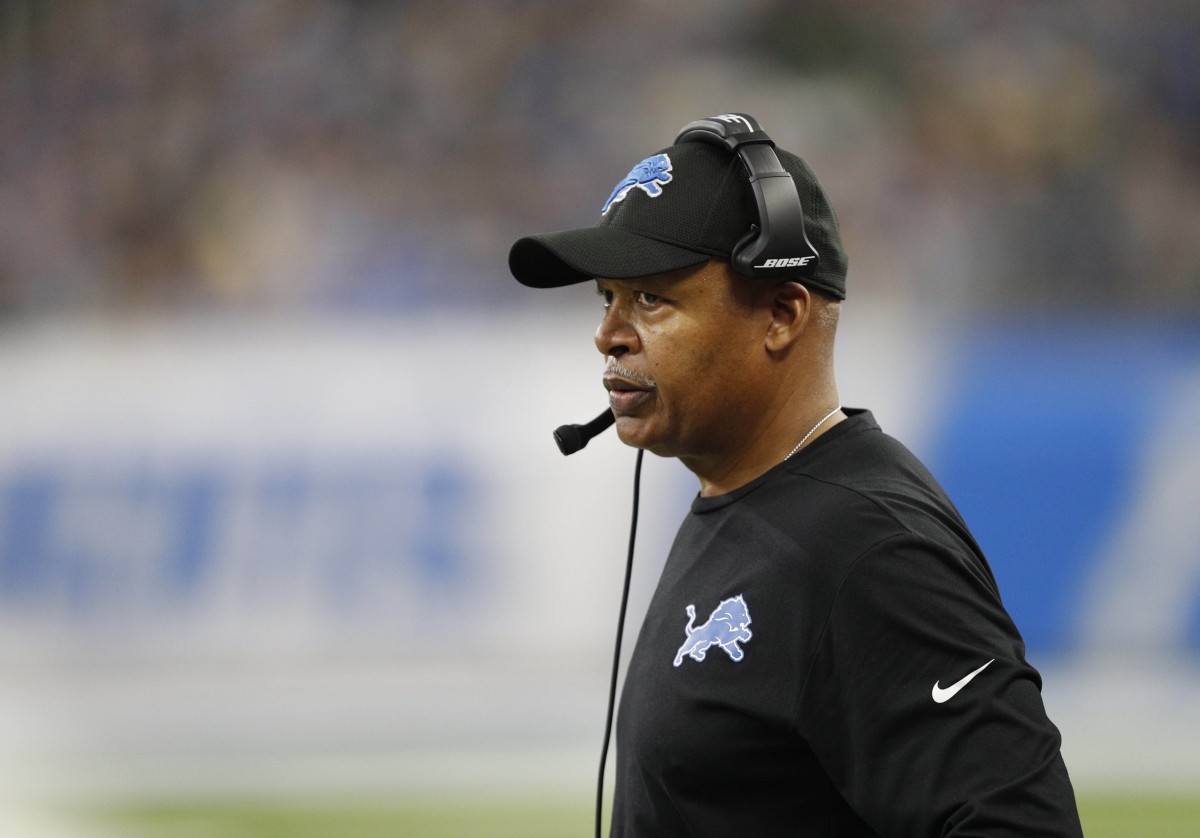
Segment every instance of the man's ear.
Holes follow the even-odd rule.
[[[772,319],[765,338],[766,348],[772,353],[786,351],[804,334],[812,309],[812,299],[809,290],[798,282],[788,281],[776,284],[771,290],[772,296],[771,303]]]

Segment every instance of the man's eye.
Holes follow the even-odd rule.
[[[610,307],[612,302],[612,292],[607,290],[597,289],[596,294],[602,298],[603,307],[606,309]]]
[[[661,301],[659,296],[648,292],[638,292],[637,297],[637,302],[642,305],[649,306],[657,305],[656,304]]]

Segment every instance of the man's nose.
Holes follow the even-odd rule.
[[[605,356],[619,357],[630,352],[637,352],[638,340],[637,334],[619,306],[615,301],[606,311],[597,328],[594,338],[597,349]]]

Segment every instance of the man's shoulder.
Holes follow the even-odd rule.
[[[917,498],[937,504],[949,504],[949,499],[942,487],[922,461],[903,443],[882,430],[869,411],[857,411],[830,433],[827,443],[812,452],[812,456],[799,463],[794,474],[829,488],[858,496],[867,502],[888,503],[905,498]]]
[[[764,514],[805,540],[815,533],[832,535],[827,546],[842,554],[859,552],[873,544],[896,536],[914,534],[936,541],[970,541],[964,522],[946,492],[922,462],[905,445],[882,430],[868,411],[856,411],[822,438],[807,457],[791,466],[773,490],[760,499]]]
[[[849,409],[847,418],[819,437],[796,457],[781,465],[777,489],[785,492],[828,493],[842,495],[850,493],[868,497],[885,487],[901,489],[907,486],[922,488],[935,481],[917,457],[901,442],[883,431],[869,411]]]

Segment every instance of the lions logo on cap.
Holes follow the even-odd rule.
[[[602,209],[602,215],[606,215],[612,205],[623,200],[634,187],[641,188],[651,199],[662,194],[662,187],[673,179],[671,162],[667,154],[657,154],[643,160],[632,169],[627,176],[618,183]]]

